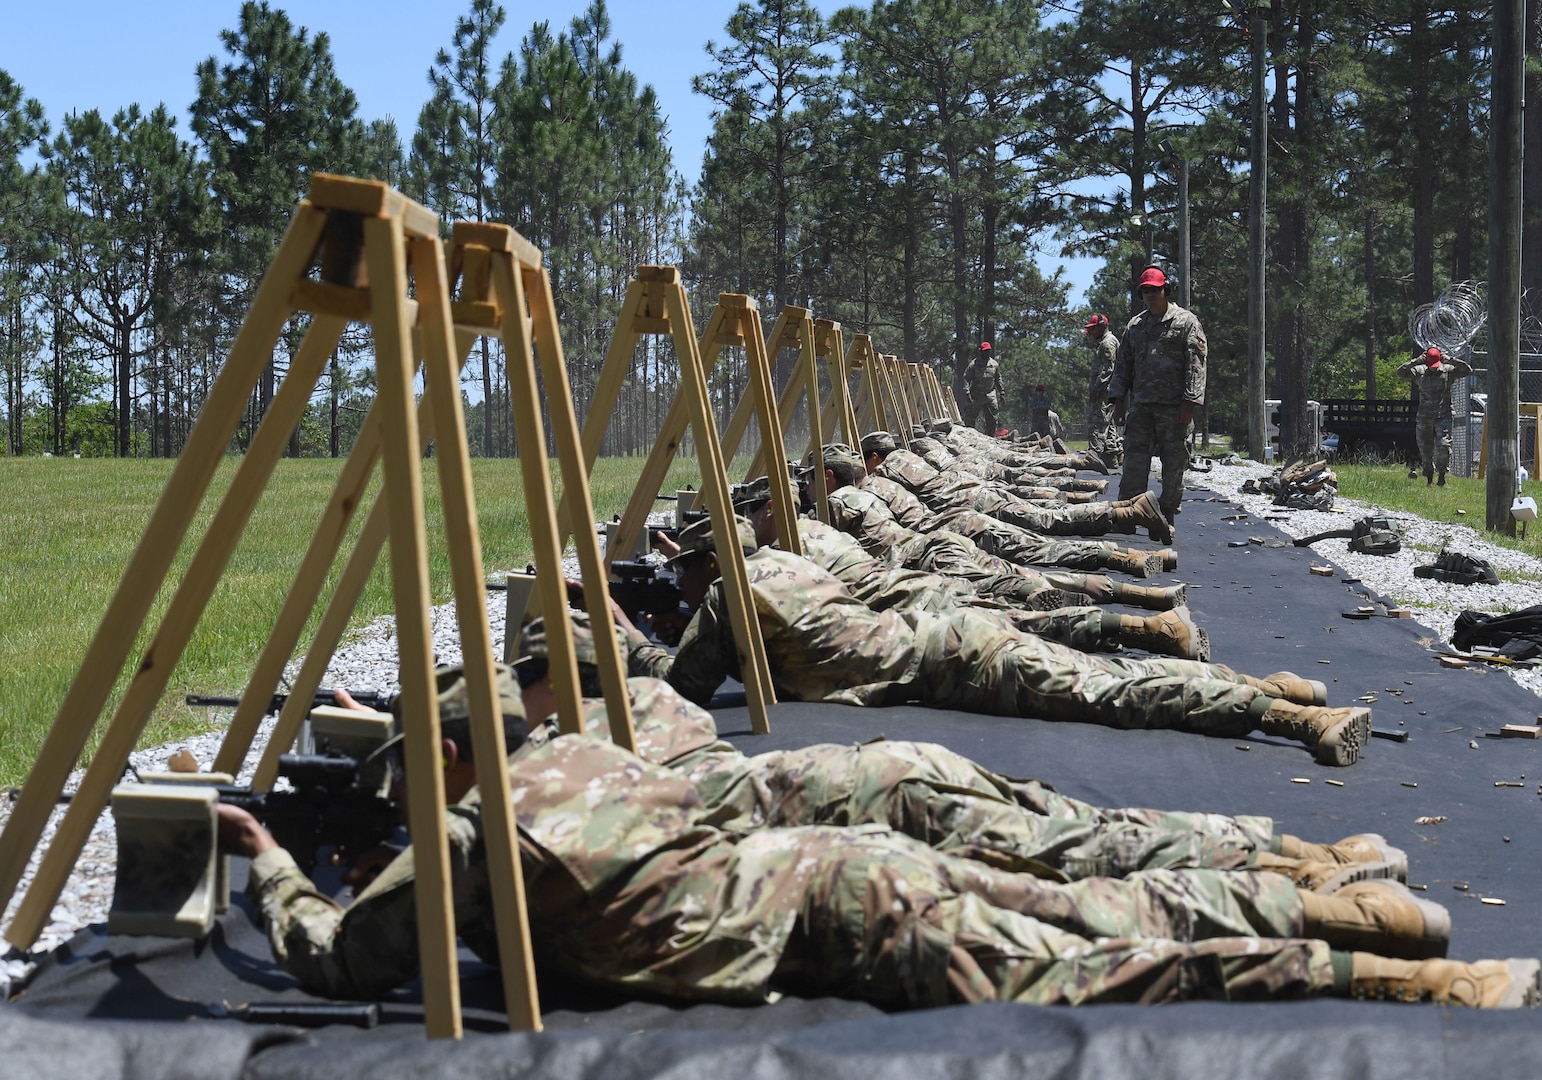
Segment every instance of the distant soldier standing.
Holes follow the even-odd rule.
[[[1126,423],[1125,460],[1120,488],[1120,499],[1136,497],[1147,489],[1151,456],[1160,455],[1163,473],[1160,507],[1170,522],[1178,514],[1188,456],[1187,434],[1197,406],[1205,400],[1207,345],[1202,325],[1193,313],[1169,300],[1169,281],[1161,269],[1149,266],[1138,279],[1145,310],[1131,319],[1117,351],[1108,397],[1114,404],[1114,421]]]
[[[991,345],[989,341],[980,343],[979,351],[964,372],[964,390],[966,401],[973,416],[973,424],[976,429],[993,438],[999,429],[999,414],[1002,389],[998,363],[993,354]]]
[[[1434,474],[1438,472],[1438,486],[1445,486],[1451,446],[1451,428],[1450,399],[1451,387],[1456,378],[1470,374],[1473,368],[1466,361],[1446,356],[1438,347],[1430,347],[1422,354],[1406,362],[1398,368],[1398,373],[1414,382],[1418,393],[1417,418],[1417,446],[1427,484],[1435,483]],[[1409,479],[1416,478],[1418,472],[1410,468]]]
[[[1117,465],[1123,453],[1123,441],[1114,422],[1114,411],[1109,392],[1119,340],[1109,328],[1109,321],[1105,315],[1098,314],[1091,317],[1084,327],[1084,334],[1093,351],[1089,381],[1087,423],[1090,450],[1099,454],[1110,466]]]

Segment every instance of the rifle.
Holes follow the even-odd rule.
[[[377,777],[371,761],[334,751],[324,754],[280,756],[279,775],[288,780],[292,790],[255,792],[248,786],[215,785],[221,802],[245,809],[264,824],[279,845],[286,849],[308,876],[314,868],[319,847],[336,847],[355,856],[388,842],[400,825],[397,806],[381,795],[383,772]]]
[[[361,705],[377,711],[389,711],[394,695],[376,691],[348,689],[348,693]],[[240,697],[188,694],[184,700],[188,706],[236,708],[242,703]],[[337,706],[335,690],[318,690],[312,698],[311,708],[322,706]],[[281,712],[290,695],[286,693],[276,693],[272,697],[264,715],[273,715]]]

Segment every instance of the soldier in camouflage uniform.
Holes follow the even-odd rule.
[[[1275,832],[1270,818],[1141,809],[1103,809],[1065,796],[1039,781],[1004,778],[937,744],[882,740],[855,745],[825,744],[747,756],[719,737],[712,716],[659,679],[628,679],[638,756],[683,774],[697,790],[715,826],[738,835],[763,827],[881,824],[922,841],[938,850],[1058,880],[1124,876],[1149,869],[1264,869],[1289,875],[1299,885],[1327,893],[1358,880],[1407,877],[1407,856],[1374,833],[1351,837],[1334,844],[1318,844]],[[543,620],[535,620],[520,639],[524,655],[516,666],[528,717],[553,717],[557,698],[545,680],[548,656]],[[609,730],[604,701],[598,701],[599,677],[588,614],[571,611],[576,655],[585,690],[585,731],[603,737]]]
[[[1396,961],[1352,948],[1420,956],[1440,952],[1443,910],[1379,882],[1360,882],[1330,897],[1299,890],[1282,875],[1205,870],[1154,871],[1129,879],[1092,878],[1063,885],[957,858],[882,828],[765,828],[741,837],[716,829],[688,780],[586,734],[525,741],[522,705],[505,696],[512,785],[533,942],[541,961],[602,985],[689,1000],[754,1004],[778,992],[848,995],[899,1009],[988,1000],[1063,1003],[1221,998],[1235,1001],[1378,992],[1494,1007],[1535,1002],[1538,965],[1532,962]],[[345,911],[317,891],[249,813],[221,807],[222,838],[228,849],[253,858],[248,889],[263,911],[275,957],[308,991],[335,997],[380,997],[418,974],[412,849],[399,856]],[[470,739],[451,723],[443,747],[452,894],[458,932],[479,957],[498,962],[475,766],[465,758]],[[453,681],[440,697],[447,716],[466,695]]]
[[[1397,369],[1398,373],[1414,382],[1418,392],[1416,423],[1417,445],[1427,485],[1435,482],[1434,477],[1438,472],[1438,486],[1445,486],[1451,447],[1450,395],[1452,383],[1458,378],[1471,374],[1472,368],[1467,361],[1447,356],[1435,347],[1430,347],[1425,353],[1406,362]],[[1411,468],[1408,477],[1415,478],[1417,473]]]
[[[1109,321],[1105,315],[1093,315],[1084,328],[1085,337],[1093,352],[1089,375],[1087,420],[1089,449],[1104,458],[1110,465],[1119,463],[1123,452],[1123,440],[1114,421],[1114,411],[1109,392],[1119,341],[1109,328]]]
[[[1028,606],[1009,605],[1000,591],[978,591],[968,578],[891,566],[872,557],[848,534],[817,520],[796,520],[803,556],[840,580],[857,599],[876,611],[894,610],[939,613],[966,606],[1008,627],[1085,651],[1106,651],[1128,645],[1162,655],[1198,660],[1209,660],[1209,637],[1194,623],[1186,606],[1177,605],[1160,615],[1145,617],[1114,614],[1090,605],[1073,606],[1061,602],[1062,594],[1052,590],[1054,601],[1034,603],[1028,579],[1014,574],[1009,580],[1027,594]],[[735,489],[732,505],[749,520],[761,547],[776,542],[776,522],[768,480],[763,478]],[[988,580],[985,589],[1000,587]]]
[[[1160,658],[1132,660],[1093,656],[1005,628],[967,609],[939,615],[871,611],[829,573],[796,555],[758,546],[748,522],[741,522],[735,541],[744,549],[755,614],[759,621],[773,684],[779,698],[870,706],[907,703],[999,715],[1088,722],[1128,728],[1164,728],[1236,738],[1258,729],[1311,746],[1320,764],[1352,765],[1370,733],[1371,710],[1298,704],[1318,699],[1315,688],[1292,676],[1288,687],[1193,661]],[[627,624],[630,674],[665,678],[690,699],[705,705],[726,679],[739,675],[738,655],[726,613],[710,520],[683,529],[676,563],[684,602],[695,611],[674,657]]]
[[[918,564],[922,549],[905,549],[910,553],[893,557],[899,564],[940,573],[960,573],[975,580],[975,570],[967,564],[982,556],[992,572],[1068,579],[1067,574],[1038,575],[1031,566],[1056,566],[1087,570],[1113,569],[1141,578],[1177,568],[1177,554],[1169,548],[1151,552],[1128,549],[1106,541],[1051,539],[969,509],[934,514],[906,488],[884,477],[863,474],[863,465],[844,465],[845,453],[826,447],[827,483],[833,524],[857,538],[874,556],[888,558],[883,549],[923,537],[922,547],[937,543],[958,569]],[[1098,575],[1078,584],[1056,585],[1096,597],[1096,603],[1115,599],[1109,580]],[[875,433],[864,438],[864,448],[880,438],[893,443],[887,433]],[[876,449],[868,454],[869,463],[881,461]]]
[[[1132,498],[1147,490],[1151,457],[1155,454],[1161,458],[1163,473],[1160,507],[1170,523],[1179,512],[1188,457],[1188,435],[1196,407],[1205,401],[1207,342],[1199,321],[1193,313],[1169,301],[1169,280],[1161,270],[1151,266],[1139,278],[1145,309],[1130,320],[1117,350],[1114,370],[1108,393],[1114,404],[1115,421],[1125,423],[1125,456],[1119,497]]]
[[[999,429],[999,416],[1002,391],[999,364],[994,355],[990,342],[982,342],[979,350],[969,365],[964,368],[963,379],[964,397],[969,406],[975,429],[993,439]]]
[[[1023,500],[1001,485],[945,475],[908,450],[874,450],[879,461],[872,474],[905,486],[932,512],[976,511],[1043,536],[1062,535],[1098,536],[1112,531],[1130,533],[1142,526],[1156,542],[1165,542],[1172,537],[1169,523],[1147,491],[1128,501],[1051,508]]]
[[[1016,468],[983,457],[963,458],[939,440],[929,435],[912,439],[908,449],[938,471],[1007,485],[1020,498],[1036,501],[1090,502],[1107,489],[1108,481],[1078,478],[1070,469],[1047,470],[1030,468]],[[872,434],[888,436],[886,432]]]
[[[1108,466],[1099,456],[1088,452],[1062,453],[1049,449],[1032,449],[1023,444],[1007,444],[999,440],[986,438],[978,432],[947,420],[930,422],[927,434],[938,439],[956,454],[972,461],[983,458],[1036,475],[1056,475],[1065,470],[1091,470],[1107,474]]]

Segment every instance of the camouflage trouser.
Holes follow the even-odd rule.
[[[892,834],[852,835],[849,830],[803,829],[804,859],[814,859],[795,934],[776,976],[776,984],[807,994],[827,993],[858,997],[891,1007],[923,1007],[988,1000],[1075,1004],[1108,1001],[1153,1003],[1190,998],[1262,1000],[1323,994],[1334,985],[1326,943],[1287,938],[1301,927],[1300,903],[1294,886],[1284,876],[1208,870],[1153,871],[1126,879],[1097,878],[1065,885],[992,869],[930,850],[914,840]]]
[[[1162,489],[1159,501],[1162,511],[1169,521],[1173,521],[1182,498],[1184,473],[1189,463],[1187,434],[1190,425],[1178,423],[1178,405],[1135,404],[1130,407],[1126,420],[1125,455],[1119,491],[1119,499],[1134,498],[1148,489],[1151,457],[1156,454],[1162,462]]]
[[[1114,404],[1105,400],[1089,406],[1087,417],[1090,449],[1099,453],[1118,454],[1123,452],[1123,441],[1114,422]]]
[[[1107,503],[1102,502],[1065,506],[1043,507],[988,488],[979,488],[973,493],[968,508],[1041,535],[1071,535],[1096,536],[1106,534],[1114,524],[1113,508]]]
[[[1043,611],[1053,608],[1117,602],[1113,581],[1104,575],[1057,572],[1043,572],[1011,562],[983,551],[968,538],[951,530],[945,529],[929,533],[896,549],[893,556],[901,565],[968,582],[980,598],[1000,601],[1008,606]]]
[[[999,402],[997,394],[994,391],[978,396],[976,412],[970,424],[979,432],[994,437],[999,427]]]
[[[1109,567],[1120,545],[1107,541],[1053,539],[980,512],[966,509],[956,509],[935,514],[923,524],[922,531],[937,527],[949,529],[968,538],[980,550],[1018,566],[1057,566],[1082,570],[1095,570]]]
[[[1089,655],[1027,635],[1004,633],[995,621],[961,610],[927,627],[918,643],[923,651],[914,691],[924,705],[1000,715],[1097,723],[1120,728],[1174,729],[1237,738],[1254,730],[1271,700],[1259,690],[1230,681],[1196,675],[1195,662],[1158,659],[1131,661]]]
[[[826,744],[747,757],[718,745],[679,766],[713,812],[716,826],[735,833],[771,826],[880,824],[922,841],[930,847],[1006,869],[1074,880],[1097,876],[1119,877],[1151,869],[1234,869],[1246,866],[1254,854],[1271,850],[1274,826],[1268,818],[1136,809],[1103,809],[1065,796],[1036,780],[1015,781],[992,773],[944,747],[928,743],[878,741],[857,746]]]
[[[1442,476],[1448,472],[1451,446],[1451,418],[1437,420],[1419,420],[1416,433],[1418,449],[1424,476],[1429,477],[1438,472]]]

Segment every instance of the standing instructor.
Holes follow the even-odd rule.
[[[1205,334],[1195,314],[1170,301],[1170,281],[1161,269],[1153,266],[1145,269],[1138,282],[1145,309],[1130,320],[1118,348],[1108,397],[1114,403],[1115,421],[1125,423],[1125,458],[1119,492],[1120,499],[1136,497],[1147,489],[1151,456],[1158,455],[1162,463],[1163,482],[1159,505],[1170,522],[1178,514],[1188,460],[1188,434],[1196,407],[1204,402],[1207,352]]]

